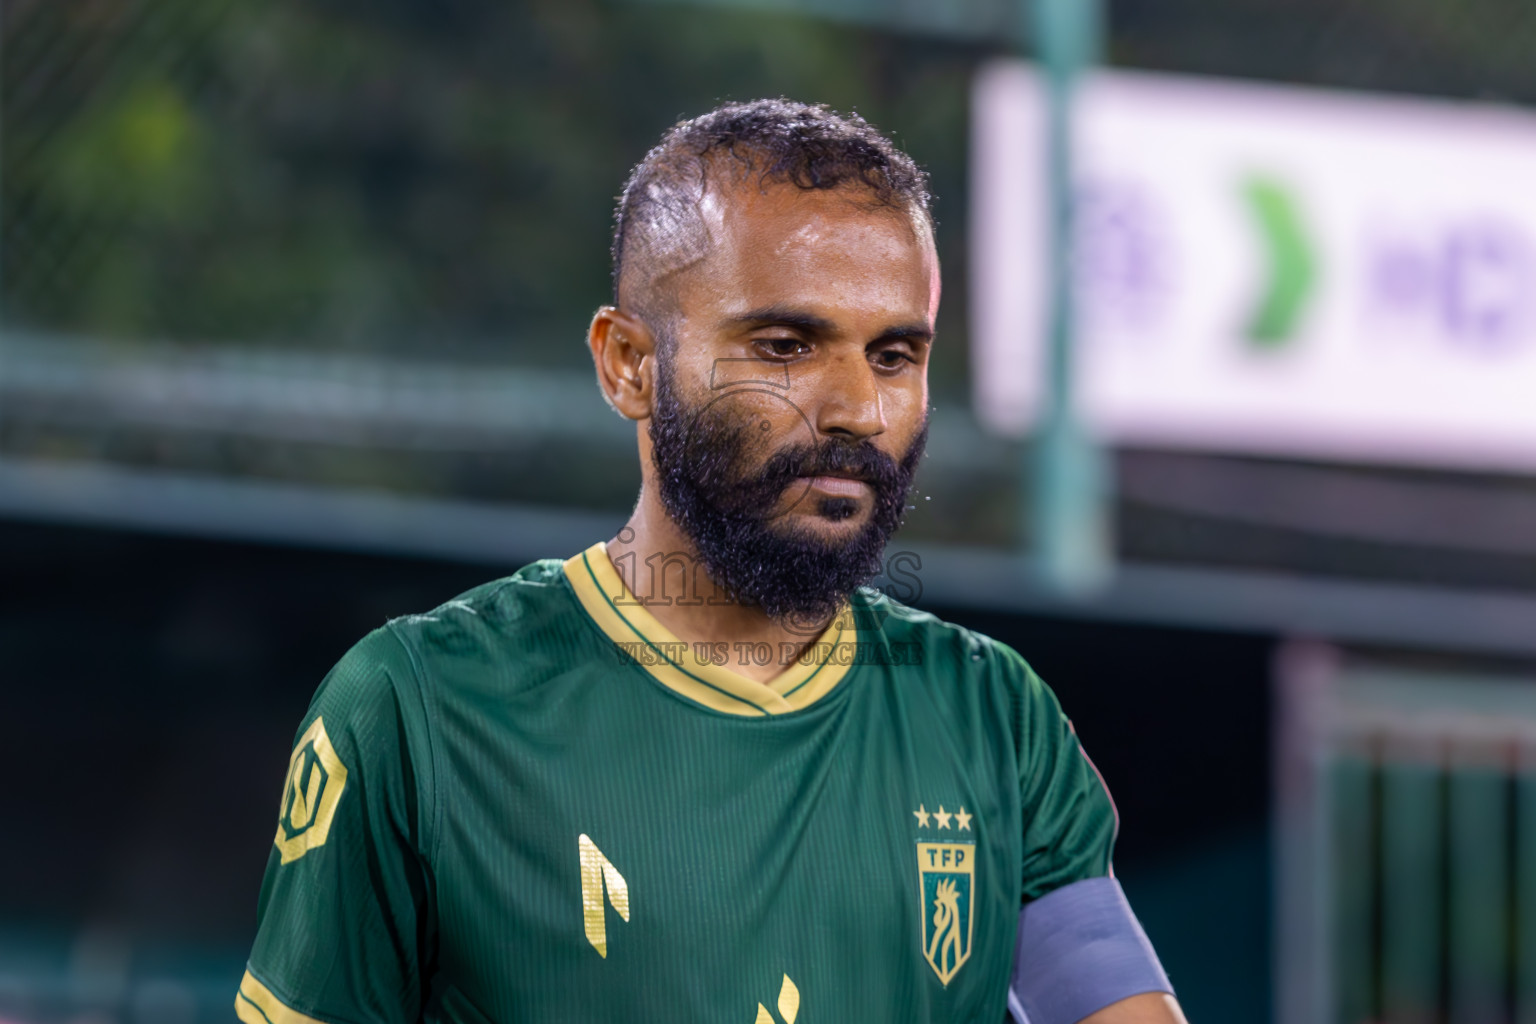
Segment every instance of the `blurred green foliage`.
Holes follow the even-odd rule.
[[[12,325],[119,338],[250,342],[576,366],[583,361],[579,340],[590,310],[608,297],[607,250],[612,203],[627,171],[668,124],[725,100],[783,94],[859,111],[895,136],[933,174],[947,287],[934,370],[936,388],[953,393],[965,390],[965,166],[969,75],[978,61],[1008,48],[906,35],[753,10],[609,0],[10,0],[0,12],[0,314]],[[1371,88],[1536,101],[1536,64],[1526,58],[1536,34],[1536,7],[1525,0],[1227,0],[1116,0],[1111,6],[1111,60],[1124,65]]]
[[[609,295],[607,251],[613,200],[628,170],[669,123],[725,100],[782,94],[857,110],[890,132],[933,172],[951,296],[944,332],[962,336],[963,196],[968,74],[981,51],[782,16],[581,0],[513,0],[496,4],[382,0],[97,0],[67,3],[15,0],[4,12],[3,161],[0,165],[0,293],[7,323],[110,337],[248,341],[575,364],[585,359],[580,342],[587,317]],[[956,348],[947,362],[950,382],[963,386],[963,354]]]

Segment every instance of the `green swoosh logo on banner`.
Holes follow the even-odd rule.
[[[1268,287],[1246,328],[1247,337],[1255,346],[1269,349],[1282,348],[1294,335],[1302,313],[1313,291],[1317,276],[1317,263],[1295,199],[1282,185],[1271,179],[1255,177],[1244,182],[1244,197],[1254,217],[1265,247],[1269,268]]]

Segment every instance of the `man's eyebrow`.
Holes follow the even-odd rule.
[[[786,306],[777,305],[755,309],[739,315],[727,318],[721,322],[721,328],[780,326],[794,328],[808,334],[829,334],[835,329],[835,324],[827,319],[805,311]],[[875,341],[911,340],[917,342],[931,342],[935,332],[924,323],[894,325],[880,332]]]
[[[790,306],[774,305],[751,310],[739,315],[727,318],[721,322],[721,327],[743,327],[784,326],[798,329],[807,333],[830,333],[834,328],[834,324],[825,318]]]
[[[893,326],[882,331],[875,341],[879,342],[883,341],[906,340],[924,343],[931,343],[935,335],[934,330],[922,323]]]

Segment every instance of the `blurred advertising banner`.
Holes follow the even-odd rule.
[[[1078,396],[1092,430],[1110,444],[1513,471],[1536,471],[1536,114],[1496,106],[1393,98],[1147,73],[1101,72],[1084,82],[1076,109]],[[982,68],[974,84],[972,226],[973,389],[978,416],[995,433],[1019,436],[1031,430],[1040,408],[1047,279],[1044,93],[1036,71],[1022,62],[997,62]]]

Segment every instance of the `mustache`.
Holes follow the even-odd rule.
[[[818,444],[796,444],[780,450],[770,457],[756,476],[762,482],[787,485],[798,478],[824,475],[853,477],[876,486],[896,476],[899,470],[894,459],[868,442],[829,441]]]
[[[777,450],[759,468],[731,481],[729,508],[718,508],[721,513],[757,519],[774,517],[784,494],[802,478],[826,475],[849,477],[863,481],[873,489],[877,506],[899,505],[923,448],[924,431],[900,462],[868,441],[824,440],[818,443],[796,443]]]

